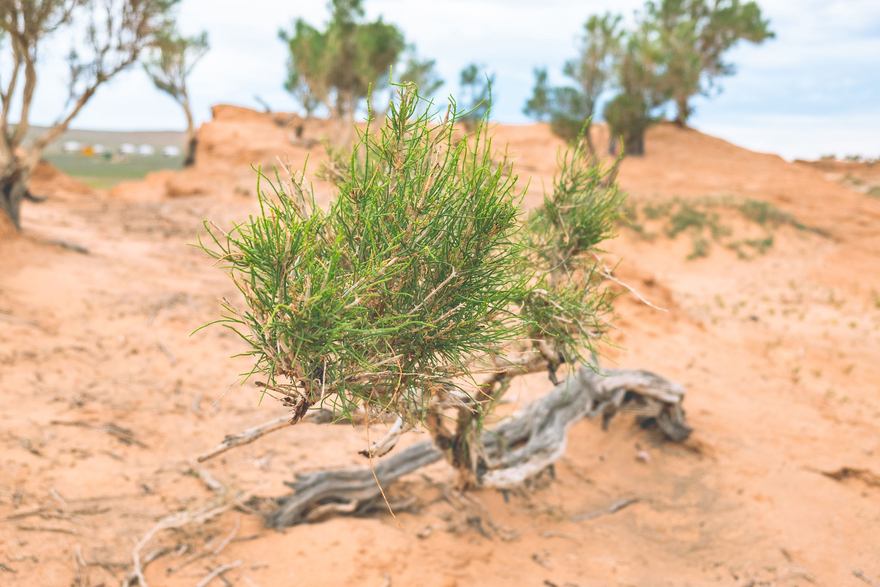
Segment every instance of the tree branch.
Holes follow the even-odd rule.
[[[204,453],[198,457],[197,461],[201,463],[213,458],[232,449],[252,443],[264,436],[278,430],[292,426],[290,416],[284,416],[261,424],[246,430],[236,435],[228,435],[217,447]],[[309,422],[319,424],[333,421],[333,415],[329,410],[318,409],[309,411],[299,422]]]
[[[585,366],[544,396],[532,402],[518,413],[482,435],[490,468],[482,480],[485,487],[508,488],[541,471],[558,459],[565,451],[568,429],[583,418],[602,416],[604,426],[619,411],[634,413],[643,424],[655,422],[670,440],[681,442],[687,439],[691,431],[685,421],[681,404],[685,391],[680,385],[646,371],[620,369],[597,372]],[[374,506],[381,493],[369,466],[350,470],[329,470],[297,475],[295,481],[287,484],[294,490],[293,494],[280,500],[278,509],[267,517],[267,524],[279,528],[306,522],[314,508],[336,504],[338,511],[349,511],[354,515],[365,512]],[[417,443],[379,462],[374,468],[379,485],[385,488],[403,476],[442,459],[442,452],[430,440]]]

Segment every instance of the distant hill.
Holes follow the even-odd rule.
[[[137,145],[147,144],[159,149],[166,146],[175,146],[183,149],[185,138],[185,133],[181,131],[110,131],[79,129],[70,129],[58,140],[48,146],[47,152],[60,152],[62,143],[66,141],[75,141],[87,144],[102,144],[110,150],[116,150],[121,144],[130,143]],[[46,127],[31,126],[28,133],[28,140],[34,139],[46,131]]]

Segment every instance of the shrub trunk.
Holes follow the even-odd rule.
[[[30,174],[30,170],[25,170],[18,168],[13,168],[0,176],[0,210],[9,216],[16,230],[21,230],[21,205],[28,193],[28,181]]]

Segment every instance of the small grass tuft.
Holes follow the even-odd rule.
[[[674,198],[670,200],[649,202],[641,205],[631,199],[627,204],[625,215],[627,225],[643,238],[653,240],[657,234],[649,230],[649,225],[659,225],[659,232],[672,239],[684,233],[690,234],[693,248],[686,258],[690,260],[708,256],[713,242],[735,251],[740,259],[750,259],[767,253],[775,243],[773,232],[782,226],[786,226],[827,236],[823,231],[803,224],[792,215],[779,209],[771,203],[752,199],[739,199],[728,197],[707,197],[692,199]],[[734,229],[723,220],[732,214],[740,214],[744,220],[764,230],[764,236],[732,240]]]

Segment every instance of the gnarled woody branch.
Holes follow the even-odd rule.
[[[544,396],[532,402],[517,414],[481,436],[491,468],[482,481],[485,487],[508,488],[539,472],[563,455],[570,426],[585,417],[602,416],[604,427],[616,413],[622,411],[634,413],[642,421],[653,420],[672,441],[681,442],[692,432],[685,421],[682,405],[685,390],[678,384],[646,371],[621,369],[596,371],[583,367]],[[379,484],[385,488],[404,475],[441,460],[443,454],[429,441],[422,441],[380,462],[375,467],[375,480],[370,467],[340,471],[320,471],[296,476],[296,480],[288,484],[295,492],[279,501],[279,508],[267,517],[267,524],[279,528],[306,522],[313,508],[339,504],[338,510],[358,514],[370,509],[380,496]]]
[[[348,420],[337,420],[333,413],[325,409],[312,409],[299,421],[288,416],[277,418],[263,423],[235,435],[229,435],[216,447],[200,455],[197,460],[201,463],[235,448],[252,443],[264,436],[281,429],[286,428],[298,422],[324,423],[331,422],[348,422]],[[496,359],[496,367],[480,387],[490,394],[495,387],[518,375],[543,371],[547,369],[547,363],[540,355],[527,353],[523,356],[507,360]],[[378,441],[369,449],[373,456],[383,456],[392,450],[401,436],[412,427],[398,418],[393,427],[385,437]],[[367,450],[360,453],[367,456]]]

